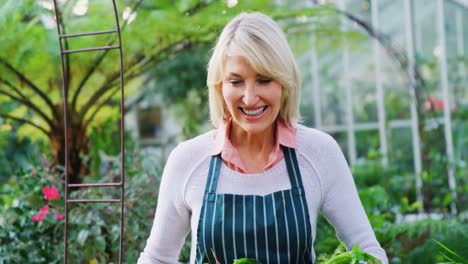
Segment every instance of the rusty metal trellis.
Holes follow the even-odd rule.
[[[120,229],[119,252],[119,263],[123,263],[123,241],[124,219],[124,207],[125,203],[124,196],[125,179],[124,148],[125,144],[124,137],[124,87],[123,64],[123,55],[119,17],[115,0],[112,0],[113,10],[115,18],[116,28],[112,30],[90,32],[70,34],[65,34],[65,30],[61,30],[62,23],[60,11],[57,4],[57,0],[53,0],[59,41],[63,81],[64,111],[65,165],[65,217],[64,240],[64,263],[67,263],[68,249],[68,226],[69,214],[68,205],[71,203],[120,203],[121,207],[120,214]],[[72,53],[105,50],[118,49],[120,57],[120,140],[121,144],[120,155],[120,182],[98,183],[70,184],[69,180],[68,161],[69,157],[68,140],[69,131],[68,124],[69,119],[68,104],[68,91],[67,78],[65,68],[65,56]],[[118,40],[118,45],[95,47],[70,50],[64,50],[63,40],[70,38],[95,35],[100,34],[117,34]],[[69,188],[80,188],[82,187],[116,187],[120,188],[120,199],[69,199]]]

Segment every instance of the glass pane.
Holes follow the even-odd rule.
[[[410,118],[410,108],[409,85],[406,76],[407,69],[402,66],[395,57],[394,57],[383,47],[379,45],[381,49],[381,54],[380,58],[381,64],[381,78],[384,92],[385,114],[387,120],[400,119],[405,119]],[[406,55],[406,47],[404,5],[403,1],[399,0],[380,0],[378,8],[379,31],[388,36],[389,45],[401,51],[402,55]],[[401,19],[392,19],[398,17]]]
[[[408,89],[409,89],[409,86],[404,84],[394,83],[389,82],[384,84],[385,96],[385,102],[384,100],[385,108],[385,112],[387,120],[404,119],[410,119],[411,115],[410,106],[411,100]]]
[[[302,82],[301,98],[300,111],[302,117],[302,121],[304,125],[311,127],[315,127],[317,123],[315,119],[313,89],[314,89],[313,85],[312,66],[312,61],[311,56],[312,58],[311,52],[308,52],[301,57],[298,61],[299,66],[301,70]]]
[[[378,153],[379,151],[380,145],[379,138],[379,134],[377,130],[368,130],[364,131],[358,131],[355,133],[356,143],[356,152],[357,158],[366,158],[369,156],[370,152],[374,152]]]
[[[349,62],[347,76],[349,80],[351,89],[354,119],[356,123],[365,122],[376,121],[377,113],[375,91],[375,76],[373,55],[372,48],[372,40],[364,30],[355,23],[350,23],[348,27],[350,31],[356,31],[361,32],[364,37],[359,41],[354,40],[349,42]],[[347,2],[346,10],[359,18],[369,24],[371,25],[370,0],[352,0]]]
[[[413,161],[412,136],[411,132],[411,128],[395,128],[390,130],[389,137],[389,161],[393,164],[398,167],[399,171],[410,171],[410,172],[414,170]]]
[[[458,100],[457,103],[464,106],[468,105],[468,89],[465,87],[468,87],[468,8],[460,10],[461,15],[461,23],[462,27],[461,30],[462,34],[461,38],[464,45],[462,45],[464,53],[461,58],[460,67],[462,64],[465,70],[460,71],[460,76],[462,76],[462,82],[459,88],[455,90],[455,98]]]
[[[352,86],[353,108],[354,119],[356,123],[369,122],[376,122],[378,119],[377,107],[376,94],[376,88],[372,69],[368,69],[370,70],[372,76],[368,76],[363,74],[354,76],[351,83]],[[369,65],[367,66],[370,68],[373,66]],[[372,78],[367,80],[366,78]]]
[[[402,0],[378,0],[378,11],[379,29],[387,35],[393,36],[404,37],[404,27],[405,23],[404,16],[404,4]],[[400,19],[395,19],[396,16]]]
[[[465,103],[464,102],[468,97],[468,89],[466,89],[467,82],[466,73],[466,62],[467,58],[466,54],[466,50],[463,49],[464,41],[463,28],[468,26],[463,24],[463,14],[465,11],[458,5],[448,2],[445,4],[445,17],[447,60],[449,87],[452,95],[451,102],[452,108],[458,108]]]
[[[371,6],[371,0],[348,0],[346,9],[353,14],[358,16],[360,18],[366,22],[370,23],[371,21],[371,12],[370,14]]]
[[[440,78],[439,63],[438,59],[442,52],[439,43],[439,35],[437,22],[436,1],[429,1],[415,0],[413,7],[415,40],[416,56],[416,62],[419,70],[425,82],[425,87],[426,95],[428,98],[428,103],[430,102],[437,108],[442,99],[442,91],[440,85]],[[431,114],[434,116],[440,116],[443,111],[431,109]]]
[[[461,10],[462,14],[462,18],[463,32],[463,36],[464,48],[465,54],[468,54],[468,8]],[[468,65],[468,60],[466,56],[465,57],[465,65]]]
[[[415,29],[413,30],[415,34],[415,45],[417,53],[421,56],[427,56],[433,58],[435,58],[434,54],[441,52],[435,49],[438,45],[437,19],[436,18],[436,1],[414,0],[413,5],[413,11],[414,23]]]
[[[346,105],[344,89],[341,81],[342,77],[342,51],[329,50],[331,51],[322,53],[318,55],[319,72],[320,80],[320,90],[322,118],[322,124],[325,126],[332,126],[340,124],[345,124],[346,120],[346,116],[345,109]],[[333,41],[332,39],[327,41]]]

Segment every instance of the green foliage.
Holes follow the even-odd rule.
[[[0,263],[58,263],[63,262],[63,229],[63,220],[57,220],[51,212],[39,223],[32,222],[31,217],[37,213],[39,208],[48,203],[52,209],[64,214],[62,182],[56,182],[57,177],[46,162],[40,166],[36,166],[31,170],[18,172],[18,177],[12,177],[8,184],[2,185],[0,189],[0,245]],[[162,171],[163,159],[158,153],[147,150],[140,153],[128,154],[127,162],[134,165],[128,171],[126,180],[125,197],[126,201],[124,242],[125,248],[125,261],[134,264],[146,242],[151,226],[157,198],[157,188]],[[69,258],[79,263],[88,263],[93,260],[101,263],[118,262],[119,232],[119,221],[120,205],[98,203],[96,204],[71,204],[69,208]],[[102,199],[119,197],[119,190],[102,189],[83,189],[71,193],[69,198],[97,198]],[[52,202],[44,200],[41,190],[46,185],[59,187],[61,199]],[[118,164],[112,164],[111,169],[101,178],[99,182],[108,182],[116,179],[115,174],[118,169]],[[141,197],[145,197],[146,202],[142,202]]]
[[[101,176],[101,172],[106,169],[105,167],[110,165],[108,163],[119,159],[121,150],[120,136],[120,120],[108,119],[99,124],[99,126],[94,126],[91,130],[89,137],[90,152],[88,156],[81,157],[87,162],[89,161],[91,168],[91,173],[87,180],[90,181],[99,181]],[[125,132],[125,150],[131,150],[135,149],[135,143],[131,138],[128,131]],[[110,160],[102,160],[106,158]]]
[[[29,138],[19,138],[16,132],[15,124],[3,123],[0,120],[0,161],[4,161],[0,167],[0,184],[4,184],[9,178],[11,176],[20,169],[25,170],[30,169],[29,160],[37,160],[38,154],[41,147],[41,142],[37,142],[34,145]]]
[[[119,12],[132,11],[136,14],[135,20],[122,22],[122,36],[124,47],[125,76],[128,83],[162,63],[171,63],[173,56],[191,45],[213,43],[221,28],[232,17],[242,11],[252,11],[259,10],[271,15],[281,23],[286,31],[292,31],[292,36],[316,32],[341,37],[339,25],[328,23],[331,16],[336,22],[338,17],[329,4],[318,7],[287,10],[276,6],[270,1],[241,1],[234,7],[228,8],[224,1],[211,1],[181,0],[174,3],[170,1],[144,1],[138,5],[130,4],[126,1],[117,1]],[[59,45],[52,19],[54,13],[42,4],[31,1],[18,1],[14,4],[10,0],[1,10],[3,23],[0,29],[1,48],[4,53],[14,55],[4,59],[46,94],[55,107],[59,106],[61,95]],[[118,83],[116,73],[118,72],[117,53],[107,52],[102,61],[98,59],[103,53],[97,52],[92,54],[70,55],[69,92],[69,99],[77,103],[72,103],[71,111],[76,111],[86,115],[93,111],[99,104],[88,105],[90,95],[102,88],[105,92],[97,99],[102,99],[107,95],[112,95]],[[66,33],[73,33],[112,29],[114,25],[114,18],[108,2],[90,2],[86,14],[80,16],[73,13],[76,1],[68,1],[59,5],[65,26]],[[91,37],[71,38],[62,42],[70,49],[104,46],[116,44],[116,37],[107,35],[98,35]],[[18,83],[12,71],[4,70],[1,77],[15,86],[26,86],[20,91],[35,105],[44,104],[44,100],[31,86]],[[196,83],[182,86],[182,91],[195,87],[199,89],[205,87],[203,74],[199,74]],[[184,79],[184,74],[190,74],[190,58],[184,70],[169,74]],[[142,87],[138,85],[127,85],[126,93],[129,97]],[[52,109],[44,106],[45,115],[50,118],[59,118],[51,112],[61,109]],[[33,119],[46,127],[44,118],[34,115]],[[191,55],[195,57],[199,54],[206,60],[206,48],[200,53]],[[89,79],[85,77],[94,66]],[[111,96],[112,101],[116,101],[119,96]],[[168,67],[157,67],[160,72]],[[177,91],[181,91],[181,87],[174,87]],[[199,67],[197,73],[206,67]],[[29,109],[30,113],[37,114]],[[48,24],[47,19],[53,24]]]
[[[117,50],[112,50],[70,54],[65,57],[65,79],[62,78],[59,45],[54,20],[54,10],[45,1],[9,1],[1,7],[2,21],[0,25],[0,50],[9,57],[0,56],[0,102],[16,102],[15,108],[0,109],[0,116],[20,122],[17,134],[51,143],[50,153],[56,163],[63,164],[64,148],[63,141],[63,96],[62,85],[66,83],[68,94],[71,156],[74,182],[82,182],[82,178],[77,172],[87,172],[86,162],[81,162],[81,155],[89,155],[89,135],[103,120],[114,119],[118,116],[120,74]],[[125,112],[140,102],[151,83],[156,83],[156,90],[164,96],[184,127],[182,138],[187,138],[207,129],[206,93],[201,91],[204,87],[204,71],[208,53],[206,43],[213,43],[221,28],[235,15],[242,11],[261,11],[271,15],[279,21],[286,31],[299,35],[305,32],[315,31],[341,33],[338,24],[325,21],[332,14],[337,15],[329,5],[288,10],[274,5],[272,0],[242,1],[230,9],[225,1],[195,0],[161,1],[117,1],[119,16],[125,16],[121,23],[126,98],[138,95],[137,99],[126,105]],[[76,1],[59,2],[59,8],[63,24],[60,32],[69,34],[114,29],[116,25],[110,2],[90,1],[84,14],[76,14]],[[61,39],[64,49],[75,49],[118,45],[115,33],[83,37]],[[299,52],[308,46],[299,41],[297,47]],[[321,27],[311,28],[312,23]],[[316,17],[314,21],[307,20]]]
[[[377,156],[367,160],[362,160],[351,168],[359,191],[359,195],[378,240],[386,252],[392,263],[433,263],[444,260],[438,251],[437,245],[430,239],[437,239],[462,257],[467,258],[468,254],[466,246],[467,241],[468,227],[466,213],[462,212],[459,216],[453,217],[441,214],[431,215],[418,215],[414,213],[422,206],[414,200],[413,178],[405,174],[400,174],[392,167],[383,167]],[[329,258],[333,251],[340,243],[335,236],[335,230],[320,214],[317,220],[317,241],[314,246],[319,257]],[[467,199],[462,194],[459,199]],[[441,217],[443,219],[435,220]]]
[[[191,138],[209,129],[208,104],[208,92],[206,86],[206,66],[209,54],[208,47],[205,45],[190,47],[173,56],[171,60],[163,62],[155,68],[151,72],[155,79],[154,85],[148,89],[148,95],[156,96],[158,94],[162,96],[164,103],[171,111],[173,116],[181,125],[183,129],[181,137],[183,139]]]
[[[47,204],[51,206],[57,206],[57,211],[63,214],[63,201],[53,203],[45,201],[42,192],[43,186],[55,185],[48,169],[39,168],[35,168],[27,171],[22,170],[18,171],[18,176],[11,177],[9,183],[1,185],[0,190],[0,210],[1,214],[0,221],[0,263],[58,263],[60,255],[55,253],[60,250],[60,247],[63,238],[63,221],[57,220],[50,212],[41,223],[36,223],[32,221],[32,216],[38,212],[39,208]]]
[[[402,213],[406,213],[418,208],[419,205],[412,202],[408,205],[409,201],[414,201],[414,180],[413,175],[407,173],[399,174],[397,167],[392,165],[384,166],[375,151],[369,151],[369,159],[361,160],[356,163],[352,168],[353,175],[357,186],[360,187],[360,197],[368,212],[376,211],[381,213],[397,209]],[[397,206],[397,208],[390,208],[393,206]]]
[[[318,264],[356,264],[364,262],[370,264],[377,264],[382,263],[371,255],[362,251],[357,245],[353,246],[351,251],[347,251],[345,246],[342,242],[335,250],[331,256],[321,255],[318,259]]]
[[[450,263],[455,263],[468,264],[468,260],[462,257],[458,254],[452,250],[442,243],[434,239],[433,241],[437,243],[445,252],[440,251],[440,254]]]
[[[454,218],[445,220],[433,220],[429,219],[406,223],[404,223],[382,230],[387,232],[387,238],[393,240],[393,244],[387,251],[390,256],[401,261],[400,263],[435,263],[443,260],[442,256],[439,254],[440,248],[432,239],[438,240],[465,258],[468,258],[468,252],[466,246],[468,227],[466,220]],[[393,239],[389,237],[393,235]]]
[[[188,139],[207,131],[212,128],[211,123],[209,123],[208,110],[208,106],[206,102],[202,100],[203,95],[199,93],[194,90],[189,90],[187,95],[183,102],[181,102],[172,106],[174,118],[179,121],[183,126],[182,134],[181,135],[181,139]]]
[[[236,259],[233,264],[260,264],[262,263],[256,260],[257,259],[246,258],[242,258],[240,259]]]

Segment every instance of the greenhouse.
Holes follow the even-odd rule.
[[[331,144],[317,152],[319,162],[310,162],[311,177],[302,163],[308,158],[301,151],[318,149],[326,137],[297,146],[298,157],[282,139],[280,121],[288,125],[281,109],[272,126],[277,131],[272,138],[283,146],[265,158],[277,157],[275,163],[256,169],[240,167],[223,157],[226,145],[207,162],[204,182],[190,184],[192,180],[178,182],[185,193],[167,196],[171,185],[162,177],[172,170],[188,170],[195,176],[204,153],[196,150],[177,167],[171,161],[185,148],[208,133],[219,133],[213,114],[210,68],[222,30],[240,13],[259,11],[274,20],[284,33],[300,72],[299,123],[297,139],[303,126],[311,128],[337,142],[352,179],[348,181],[337,180],[331,185],[354,184],[375,238],[391,263],[468,263],[468,32],[468,0],[462,0],[163,0],[0,0],[0,263],[143,263],[144,252],[158,241],[169,252],[176,238],[159,236],[158,230],[172,230],[173,226],[155,227],[162,219],[180,225],[171,215],[158,216],[155,209],[173,206],[179,218],[186,215],[186,229],[177,231],[179,263],[231,262],[224,229],[233,220],[221,220],[224,256],[215,245],[203,248],[197,216],[203,218],[210,201],[210,179],[224,191],[236,185],[236,181],[221,180],[228,169],[245,181],[243,216],[244,237],[232,236],[236,263],[242,258],[262,260],[261,254],[248,255],[247,245],[245,201],[264,201],[260,215],[267,221],[268,195],[258,191],[263,186],[255,185],[245,175],[263,175],[283,165],[291,191],[291,203],[296,218],[294,190],[306,205],[303,217],[310,215],[312,225],[289,224],[286,212],[285,225],[305,232],[311,259],[293,260],[288,249],[288,258],[268,259],[267,263],[340,263],[333,260],[349,256],[349,263],[381,263],[366,242],[359,210],[347,208],[348,192],[343,191],[341,199],[328,198],[324,176],[339,171],[339,163],[331,158]],[[221,122],[226,122],[226,112],[231,116],[227,128],[227,140],[236,149],[233,130],[257,122],[257,110],[238,107],[248,122],[241,123],[230,109],[228,95],[239,93],[238,81],[230,81],[232,93],[221,90],[224,100]],[[255,67],[242,65],[243,72],[255,68],[258,87],[281,82],[281,107],[285,107],[283,76],[286,70],[270,79]],[[185,194],[202,185],[199,205],[186,200]],[[283,244],[275,217],[276,245],[270,246],[279,252]],[[282,191],[283,199],[277,199],[278,192],[271,191],[272,203],[284,200],[285,189],[272,189]],[[282,180],[268,179],[264,185],[280,186]],[[237,256],[236,242],[245,247],[244,256]],[[286,244],[299,252],[300,243],[292,240]],[[320,186],[320,194],[309,194],[308,187]],[[357,224],[342,231],[344,219]],[[299,170],[298,191],[291,174]],[[255,243],[263,243],[259,231],[255,230]],[[275,96],[270,90],[262,95],[268,101]],[[235,221],[226,237],[231,237],[237,227]],[[218,157],[222,171],[213,173]],[[319,210],[317,217],[310,210],[316,203]],[[241,196],[228,191],[224,199]],[[275,36],[269,35],[270,45],[277,45]],[[266,248],[268,253],[268,233],[265,225]],[[287,54],[282,53],[280,61],[287,61]],[[150,263],[168,263],[162,258]],[[331,167],[319,167],[327,162],[333,163]],[[269,114],[270,105],[261,110]]]

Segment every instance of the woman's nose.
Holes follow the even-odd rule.
[[[244,90],[243,101],[243,103],[247,106],[255,106],[259,100],[258,94],[257,93],[257,89],[256,89],[254,84],[246,84],[246,86]]]

